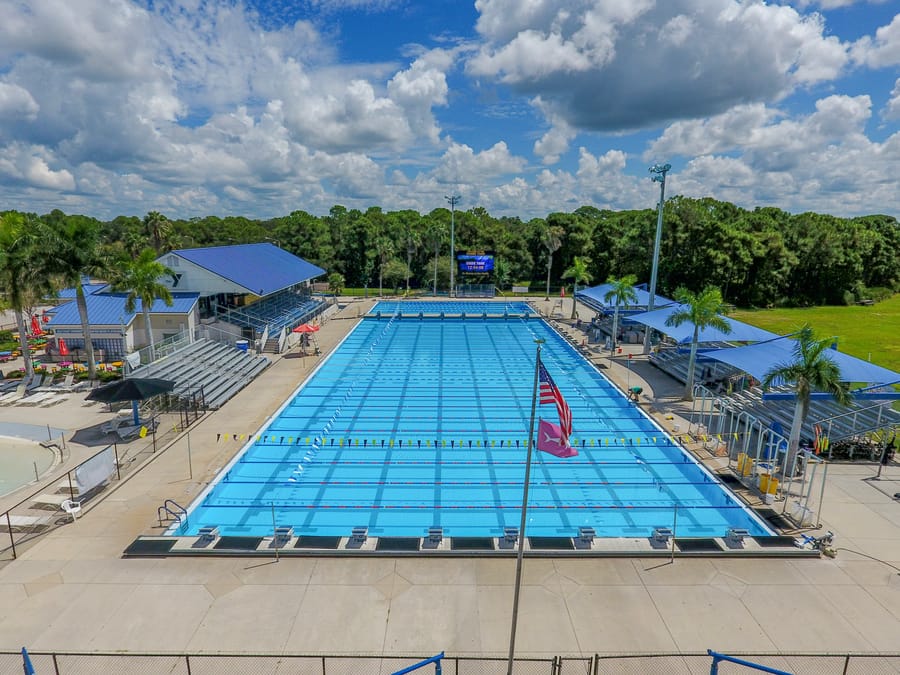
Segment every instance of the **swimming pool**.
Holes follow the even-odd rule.
[[[421,537],[432,527],[442,527],[444,537],[494,537],[519,524],[534,371],[535,339],[545,340],[541,357],[572,409],[576,457],[564,460],[536,451],[533,457],[527,531],[529,536],[562,537],[577,535],[580,527],[593,527],[599,537],[647,537],[658,527],[672,527],[677,507],[677,533],[684,537],[723,537],[734,526],[761,537],[773,534],[638,408],[631,403],[549,325],[537,318],[362,318],[333,354],[308,378],[190,508],[187,524],[172,532],[195,535],[201,526],[217,526],[222,535],[266,536],[274,526],[292,526],[296,535],[348,536],[354,527],[366,527],[370,537]],[[538,413],[556,422],[554,406],[538,406]]]

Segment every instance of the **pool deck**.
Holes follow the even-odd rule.
[[[54,530],[23,549],[18,560],[0,563],[0,650],[23,647],[38,651],[231,652],[310,654],[433,654],[506,656],[515,566],[514,559],[392,557],[368,558],[206,558],[122,559],[121,553],[138,535],[159,534],[155,510],[167,497],[187,505],[243,445],[237,441],[217,441],[217,434],[252,433],[313,369],[319,358],[285,355],[223,408],[205,417],[189,431],[194,480],[188,478],[187,440],[184,436],[88,509],[77,522]],[[687,559],[616,558],[606,559],[534,558],[525,560],[517,642],[517,656],[580,655],[718,650],[750,652],[897,652],[900,633],[900,573],[890,565],[900,567],[900,504],[890,496],[900,490],[900,467],[892,463],[876,483],[874,465],[830,465],[822,524],[835,533],[836,559]],[[637,356],[628,372],[619,360],[602,359],[605,373],[621,386],[639,384],[653,394],[661,425],[685,424],[678,386]],[[0,408],[0,422],[47,424],[73,431],[111,416],[101,410],[83,409],[75,399],[51,410]],[[318,341],[325,353],[343,337],[370,301],[350,303],[318,332]],[[97,450],[69,445],[73,459]]]

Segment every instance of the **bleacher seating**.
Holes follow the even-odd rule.
[[[202,390],[207,408],[217,409],[250,382],[269,365],[269,359],[239,350],[230,345],[205,339],[200,339],[180,350],[136,370],[129,376],[158,378],[176,381],[176,385],[173,394],[187,396],[191,393]]]
[[[860,435],[876,430],[900,425],[900,413],[892,408],[891,402],[879,402],[870,400],[852,401],[849,406],[844,406],[831,399],[811,399],[806,422],[801,431],[801,438],[815,438],[815,425],[820,424],[823,433],[833,442]],[[742,391],[733,393],[727,398],[757,419],[780,424],[785,433],[789,431],[792,423],[795,405],[795,399],[764,400],[761,387],[753,387]],[[789,392],[794,391],[790,386],[772,387],[772,392]]]
[[[697,358],[694,371],[694,383],[707,385],[714,389],[726,390],[726,381],[741,377],[741,371],[727,364],[703,357],[703,351],[707,349],[716,349],[730,346],[726,343],[705,343],[698,350]],[[662,347],[650,354],[650,363],[654,365],[677,380],[684,383],[687,379],[690,356],[690,350],[689,346],[676,347]]]
[[[318,298],[313,298],[288,291],[270,296],[246,306],[229,310],[220,314],[219,319],[244,328],[251,328],[259,334],[263,333],[268,325],[269,335],[278,334],[285,326],[289,328],[309,320],[319,312],[324,301]]]

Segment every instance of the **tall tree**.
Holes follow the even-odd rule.
[[[509,285],[510,281],[510,270],[509,265],[503,258],[497,257],[494,263],[494,278],[495,284],[498,290],[502,291],[504,287]]]
[[[144,218],[142,223],[144,228],[144,232],[157,254],[160,254],[171,248],[171,238],[173,230],[172,224],[167,217],[156,211],[150,211]]]
[[[88,366],[89,378],[94,381],[97,377],[96,366],[87,305],[81,276],[105,272],[100,250],[100,230],[98,221],[81,216],[67,216],[54,225],[50,233],[48,245],[45,251],[47,268],[65,287],[74,287]]]
[[[621,306],[627,308],[629,304],[637,302],[637,295],[634,286],[637,280],[636,275],[631,274],[618,278],[610,277],[607,282],[611,287],[606,293],[603,298],[606,303],[614,302],[614,313],[612,333],[610,342],[611,346],[611,352],[615,353],[617,342],[619,311]]]
[[[123,261],[120,268],[113,272],[112,290],[128,292],[125,309],[129,312],[135,312],[138,299],[140,301],[145,327],[145,333],[150,352],[151,360],[155,360],[154,344],[150,319],[150,310],[156,299],[160,299],[168,306],[172,306],[173,300],[170,289],[159,280],[166,275],[175,278],[174,272],[163,264],[156,261],[156,252],[148,247],[142,251],[136,259]]]
[[[577,318],[577,303],[576,298],[577,286],[579,282],[587,284],[591,281],[592,276],[588,269],[591,263],[590,258],[585,256],[574,256],[572,265],[563,272],[563,278],[573,278],[572,307],[572,311],[571,320]]]
[[[42,268],[44,258],[40,253],[40,235],[43,226],[34,216],[11,212],[0,214],[0,287],[4,302],[15,314],[21,352],[25,363],[25,376],[28,380],[34,375],[32,359],[28,342],[28,327],[26,323],[25,312],[39,299],[50,292],[49,277]]]
[[[383,287],[384,269],[394,252],[394,247],[393,243],[387,236],[381,235],[376,238],[375,243],[375,247],[379,271],[379,296],[383,296]]]
[[[433,294],[437,296],[438,280],[438,261],[440,248],[447,235],[447,231],[445,226],[441,221],[436,218],[431,218],[426,230],[426,239],[430,246],[434,247],[434,266],[433,289]]]
[[[714,328],[726,334],[731,333],[731,323],[721,315],[727,313],[727,307],[724,303],[719,288],[708,286],[702,291],[696,294],[683,287],[676,290],[675,299],[682,305],[671,313],[666,322],[667,326],[677,327],[687,322],[693,324],[693,333],[684,396],[684,400],[693,400],[693,389],[695,365],[700,332],[708,327]]]
[[[542,245],[547,251],[547,271],[546,294],[545,300],[549,300],[550,279],[553,254],[561,247],[564,234],[564,230],[558,226],[547,226],[542,235]]]
[[[797,334],[791,361],[776,365],[765,374],[762,383],[763,390],[768,389],[777,379],[793,385],[796,396],[796,401],[783,473],[787,475],[792,475],[798,452],[801,430],[809,411],[810,395],[813,390],[830,393],[841,405],[848,405],[852,397],[841,381],[840,369],[829,354],[829,347],[835,338],[817,338],[809,324],[805,324]]]

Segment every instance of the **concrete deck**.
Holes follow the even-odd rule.
[[[0,649],[19,649],[23,644],[36,651],[238,652],[308,654],[435,654],[505,656],[508,644],[515,564],[514,559],[338,558],[297,558],[274,560],[219,558],[121,559],[122,552],[139,534],[159,534],[155,509],[168,497],[187,505],[242,445],[238,442],[217,442],[215,435],[254,432],[319,361],[289,352],[236,397],[189,430],[194,480],[189,479],[186,435],[99,501],[93,502],[77,522],[56,529],[21,550],[19,559],[0,564]],[[837,558],[796,560],[758,559],[592,559],[529,559],[525,560],[517,643],[517,656],[589,656],[595,653],[697,652],[707,649],[748,652],[896,652],[900,647],[900,504],[894,499],[900,468],[890,465],[879,483],[870,480],[877,468],[864,465],[831,465],[822,524],[836,533]],[[656,396],[657,406],[676,416],[662,424],[686,423],[677,417],[680,388],[636,356],[628,372],[614,358],[603,372],[621,385],[639,383]],[[49,410],[9,407],[0,409],[0,421],[51,425],[71,432],[112,416],[101,409],[84,409],[74,400]],[[350,303],[321,329],[317,338],[326,354],[370,303]],[[73,461],[97,450],[69,445]]]

